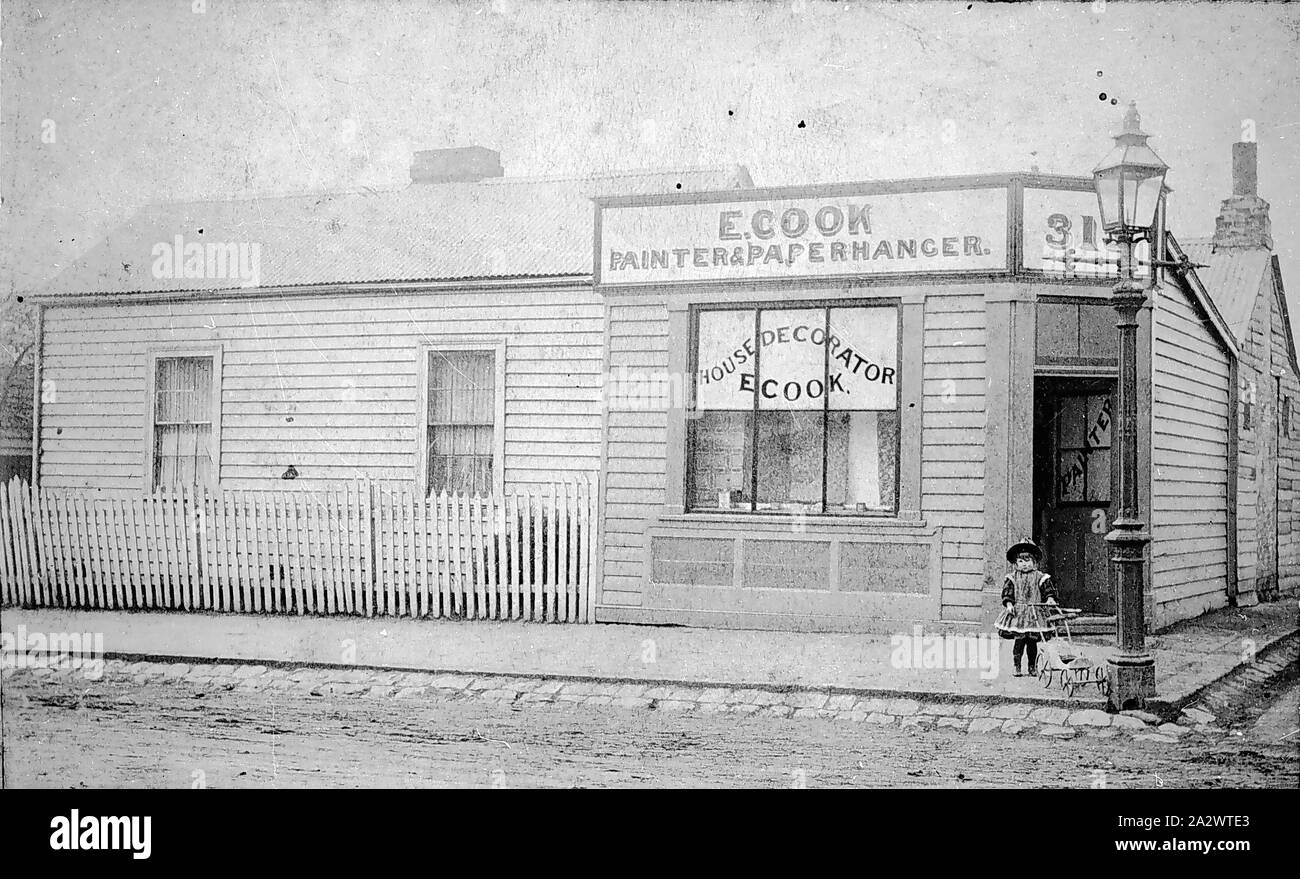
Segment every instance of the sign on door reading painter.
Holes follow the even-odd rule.
[[[1006,198],[1004,189],[975,189],[770,200],[736,203],[607,206],[602,208],[597,272],[602,285],[686,281],[887,273],[995,270],[1006,268]]]
[[[826,406],[834,410],[893,410],[897,404],[897,312],[895,308],[861,308],[764,310],[755,336],[754,311],[707,311],[700,315],[699,357],[696,375],[696,406],[702,410],[750,410],[756,394],[760,410],[819,410]]]

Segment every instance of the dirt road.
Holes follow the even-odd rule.
[[[4,778],[6,787],[507,787],[938,787],[1030,785],[1077,787],[1296,787],[1300,779],[1300,757],[1293,739],[1274,742],[1285,718],[1254,734],[1168,743],[1086,735],[1070,740],[849,724],[833,720],[714,716],[567,704],[506,705],[478,699],[405,701],[354,696],[315,697],[284,692],[220,691],[182,680],[142,683],[109,675],[98,681],[20,672],[3,681]],[[1294,706],[1294,685],[1280,696]]]

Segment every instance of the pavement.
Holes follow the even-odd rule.
[[[1026,707],[998,709],[1025,717],[1039,708],[1054,708],[1051,718],[1084,717],[1096,725],[1104,699],[1097,686],[1063,691],[1056,676],[1047,688],[1040,679],[1011,675],[1010,641],[915,628],[890,635],[803,633],[663,627],[399,619],[2,608],[0,630],[6,633],[102,633],[104,657],[120,662],[143,661],[253,667],[318,667],[328,684],[331,668],[346,682],[369,691],[378,672],[453,676],[454,689],[535,694],[544,684],[553,698],[565,689],[597,688],[582,698],[630,699],[650,706],[724,704],[737,693],[760,693],[758,705],[821,713],[832,699],[836,710],[848,715],[906,717],[921,713],[920,704],[1013,703]],[[1250,666],[1297,631],[1297,603],[1291,599],[1250,608],[1221,610],[1181,623],[1147,639],[1157,668],[1157,696],[1148,703],[1150,725],[1171,717],[1208,687],[1243,666]],[[1075,650],[1100,669],[1112,647],[1111,638],[1076,638]],[[493,686],[494,676],[529,686]]]

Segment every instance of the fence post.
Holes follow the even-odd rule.
[[[352,615],[357,613],[357,595],[362,586],[362,568],[360,556],[360,527],[353,527],[360,501],[356,496],[356,484],[346,483],[345,490],[344,536],[348,543],[348,567],[346,600],[347,612]]]
[[[34,508],[39,567],[39,590],[42,606],[54,606],[53,597],[52,582],[49,572],[50,545],[45,494],[38,486],[31,486]]]
[[[590,589],[592,566],[591,562],[592,552],[592,528],[591,503],[593,494],[590,478],[584,474],[583,480],[578,485],[578,504],[580,511],[579,556],[580,575],[578,584],[582,618],[584,622],[590,622]]]
[[[601,574],[599,569],[602,564],[600,534],[601,530],[600,513],[600,477],[597,473],[592,475],[589,508],[592,536],[590,551],[590,562],[588,570],[587,590],[588,598],[585,622],[594,622],[594,609],[597,598],[595,584],[600,582]]]
[[[111,507],[111,499],[105,499],[97,496],[93,504],[95,512],[97,544],[100,548],[101,566],[104,572],[106,593],[111,608],[118,609],[123,606],[121,597],[120,582],[117,572],[117,558],[115,553]]]
[[[33,493],[27,485],[19,483],[20,495],[23,512],[22,517],[26,538],[26,557],[29,580],[29,589],[34,603],[41,604],[41,577],[39,567],[39,552],[33,518]]]
[[[414,516],[413,529],[416,535],[414,554],[418,575],[419,603],[419,617],[429,617],[432,603],[428,578],[429,556],[427,496],[418,487],[414,493]]]
[[[0,485],[0,576],[3,576],[3,594],[5,603],[21,604],[21,595],[17,566],[11,564],[14,544],[7,485]]]
[[[351,541],[347,528],[347,486],[344,482],[341,495],[338,485],[330,485],[330,497],[333,510],[331,521],[331,530],[336,578],[336,612],[346,614],[348,610],[351,577],[350,570]]]

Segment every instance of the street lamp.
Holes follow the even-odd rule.
[[[1155,692],[1155,661],[1145,647],[1144,595],[1145,591],[1145,549],[1151,538],[1141,518],[1138,488],[1137,441],[1137,342],[1138,314],[1146,302],[1145,285],[1133,277],[1133,241],[1154,236],[1153,227],[1168,167],[1147,144],[1148,135],[1141,131],[1136,102],[1130,102],[1121,133],[1114,136],[1115,145],[1093,171],[1103,230],[1120,246],[1119,278],[1112,291],[1111,301],[1117,312],[1119,375],[1118,387],[1120,482],[1120,511],[1106,539],[1112,546],[1112,561],[1119,565],[1116,623],[1118,652],[1108,660],[1109,702],[1113,711],[1142,707]]]

